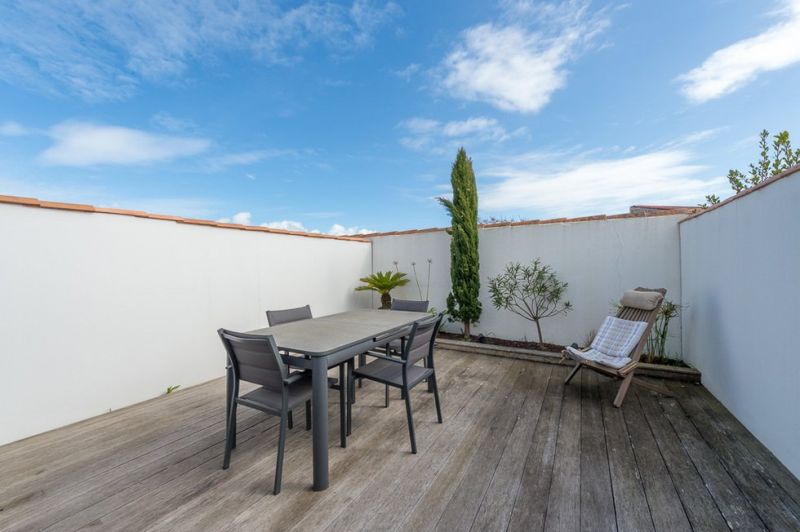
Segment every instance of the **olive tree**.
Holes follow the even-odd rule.
[[[536,259],[529,265],[522,265],[518,263],[511,263],[506,266],[504,272],[497,276],[489,279],[489,291],[493,305],[498,309],[508,310],[526,319],[535,323],[540,345],[543,340],[540,320],[566,313],[572,309],[571,302],[562,300],[568,287],[568,283],[560,281],[550,266],[542,264],[540,260]]]

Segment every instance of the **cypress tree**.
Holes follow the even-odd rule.
[[[453,199],[439,198],[439,202],[446,208],[451,218],[451,227],[448,231],[451,236],[451,264],[450,269],[452,289],[447,299],[447,312],[453,321],[462,321],[465,339],[469,337],[471,324],[477,322],[482,311],[479,299],[480,278],[479,267],[477,218],[478,214],[478,201],[476,183],[471,161],[462,146],[459,150],[451,172]]]

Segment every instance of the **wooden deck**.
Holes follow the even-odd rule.
[[[82,528],[102,530],[368,530],[693,530],[800,530],[800,483],[701,386],[670,384],[677,398],[668,400],[634,388],[621,410],[611,406],[616,384],[587,372],[565,387],[566,367],[441,351],[437,355],[445,424],[436,424],[432,398],[420,385],[413,394],[419,454],[410,455],[403,403],[395,391],[390,409],[383,409],[383,387],[365,382],[354,408],[354,432],[346,449],[338,448],[337,394],[331,393],[331,488],[321,493],[311,492],[311,438],[300,420],[288,436],[282,494],[271,495],[277,436],[276,419],[241,408],[239,443],[229,470],[222,471],[224,383],[221,379],[0,448],[0,530],[72,530]]]

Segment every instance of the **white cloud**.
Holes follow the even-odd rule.
[[[475,143],[481,141],[501,142],[526,131],[523,127],[510,133],[495,119],[484,117],[471,117],[466,120],[442,122],[427,118],[415,117],[399,123],[398,127],[404,130],[405,134],[400,140],[401,144],[412,150],[422,150],[429,149],[437,153],[450,151],[465,143]]]
[[[241,2],[233,0],[210,2],[183,0],[168,2],[157,0],[91,2],[65,0],[58,2],[0,2],[0,80],[52,94],[65,92],[90,100],[120,99],[132,96],[142,82],[168,82],[176,79],[196,64],[223,53],[243,52],[269,63],[289,63],[296,60],[303,49],[312,44],[320,44],[335,54],[348,53],[368,45],[377,31],[402,11],[392,2],[377,4],[364,0],[355,0],[349,7],[338,3],[310,1],[287,9],[275,1]]]
[[[578,0],[561,4],[537,4],[523,1],[506,4],[506,22],[481,24],[462,31],[461,40],[444,60],[442,86],[454,97],[474,101],[482,101],[502,110],[529,113],[537,112],[549,102],[553,93],[565,85],[567,76],[566,65],[595,39],[609,24],[603,13],[590,13],[586,3]]]
[[[189,130],[197,127],[191,120],[176,117],[167,112],[162,111],[152,116],[150,120],[152,123],[165,129],[172,132]]]
[[[454,121],[448,122],[443,125],[442,132],[446,137],[461,137],[473,134],[481,134],[492,138],[499,139],[505,138],[506,134],[505,129],[500,125],[496,119],[480,117],[459,121]]]
[[[204,161],[205,169],[211,171],[217,171],[224,170],[233,166],[250,166],[262,161],[275,158],[286,157],[311,156],[315,154],[314,150],[310,149],[282,149],[274,148],[272,149],[263,149],[229,153],[211,157]],[[248,179],[255,180],[255,177],[251,174],[245,174]]]
[[[298,231],[318,234],[322,232],[318,229],[310,229],[300,222],[292,220],[280,220],[282,221],[267,222],[260,224],[263,227],[293,231]],[[338,236],[348,235],[365,234],[375,232],[370,230],[356,226],[347,227],[340,224],[333,224],[326,234]]]
[[[318,233],[321,231],[317,230],[310,230],[304,226],[301,222],[290,220],[282,220],[280,221],[267,222],[260,224],[260,226],[275,229],[279,229],[291,231],[296,231]]]
[[[693,102],[700,103],[715,99],[730,93],[755,80],[760,74],[785,68],[800,61],[800,0],[788,0],[778,14],[785,20],[768,28],[761,34],[737,42],[729,46],[716,51],[699,66],[682,75],[678,79],[683,82],[682,93]]]
[[[421,69],[421,65],[417,63],[412,63],[401,69],[391,71],[392,74],[406,81],[410,81]]]
[[[217,222],[222,223],[230,223],[244,225],[252,225],[252,216],[250,212],[240,212],[235,214],[230,218],[222,218],[217,220]]]
[[[208,139],[155,134],[140,130],[117,126],[112,126],[81,122],[65,122],[52,127],[48,133],[55,143],[40,154],[40,159],[47,164],[66,166],[119,165],[144,164],[165,161],[198,154],[208,149],[211,143]]]
[[[431,119],[418,117],[414,117],[400,123],[399,126],[404,128],[413,133],[422,134],[431,132],[440,128],[440,121]]]
[[[707,168],[697,163],[694,154],[684,149],[665,148],[642,154],[620,158],[598,158],[596,153],[583,156],[569,153],[531,153],[508,159],[505,164],[485,170],[482,174],[500,180],[481,188],[480,210],[505,213],[515,212],[545,216],[574,216],[626,212],[629,206],[638,203],[694,205],[702,201],[705,194],[724,192],[726,180],[722,177],[702,177]]]
[[[333,224],[329,230],[328,234],[339,236],[352,235],[361,235],[376,232],[374,231],[356,226],[346,227],[340,224]]]
[[[6,136],[11,137],[30,135],[32,131],[28,128],[16,122],[12,121],[6,121],[1,123],[0,124],[0,136]]]
[[[266,150],[251,150],[253,151],[240,152],[227,154],[211,158],[207,163],[210,169],[214,170],[218,170],[233,166],[245,166],[254,164],[263,160],[274,154]]]

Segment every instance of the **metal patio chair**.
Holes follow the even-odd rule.
[[[395,311],[428,312],[429,304],[429,300],[412,300],[392,299],[390,310]],[[386,345],[385,349],[387,355],[391,355],[399,356],[403,348],[404,338],[397,338]],[[359,355],[359,366],[364,366],[366,363],[366,353]],[[388,407],[389,397],[389,388],[387,384],[385,388],[386,403]],[[351,390],[351,401],[355,404],[355,391]],[[362,384],[362,379],[358,380],[359,388]],[[430,393],[431,389],[429,384],[428,390]]]
[[[301,307],[277,310],[267,310],[266,313],[269,327],[299,321],[313,318],[312,312],[309,304]],[[346,405],[346,410],[341,411],[345,413],[346,419],[341,422],[347,426],[347,430],[342,432],[340,436],[340,444],[342,448],[346,447],[346,438],[350,433],[350,419],[351,413],[348,402],[345,396],[346,392],[346,387],[341,385],[346,381],[346,376],[347,372],[345,362],[337,366],[339,371],[339,380],[329,378],[329,388],[340,391],[339,398],[341,403]],[[291,426],[292,421],[290,412],[289,422]]]
[[[279,310],[267,310],[266,313],[269,326],[273,326],[296,321],[313,318],[310,305],[306,305],[301,307]]]
[[[306,430],[311,429],[311,409],[312,381],[310,372],[289,372],[272,336],[251,335],[220,329],[218,333],[225,347],[233,377],[228,399],[229,411],[227,416],[226,441],[223,463],[223,469],[229,469],[231,453],[235,444],[237,406],[241,405],[280,417],[280,424],[277,460],[273,493],[277,495],[280,491],[287,426],[290,429],[290,412],[305,402],[306,420]],[[261,385],[261,387],[239,397],[239,385],[241,380]]]
[[[409,332],[400,359],[370,350],[368,355],[377,359],[353,371],[353,376],[370,380],[401,389],[404,396],[412,453],[416,454],[417,450],[412,412],[410,390],[427,378],[433,390],[438,422],[443,423],[436,379],[433,354],[435,338],[443,318],[443,313],[428,319],[414,323]],[[427,361],[427,368],[416,364],[423,360]]]

